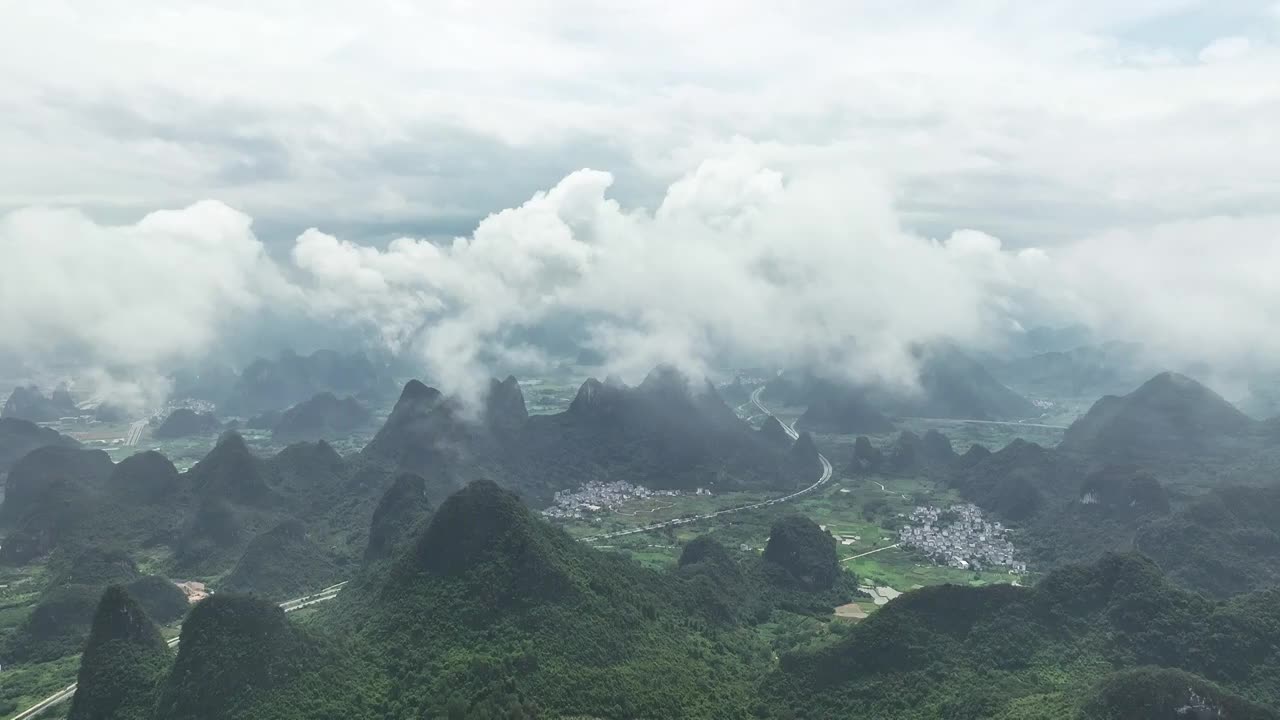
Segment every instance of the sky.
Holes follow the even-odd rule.
[[[539,367],[541,350],[512,340],[514,330],[567,315],[580,319],[587,341],[625,371],[665,359],[695,369],[728,357],[818,364],[845,375],[899,381],[910,343],[942,339],[982,348],[1031,323],[1085,323],[1105,336],[1142,340],[1174,361],[1250,368],[1280,360],[1280,289],[1268,270],[1280,262],[1280,2],[939,1],[542,3],[0,0],[0,331],[19,357],[83,357],[87,366],[122,378],[215,352],[264,315],[349,329],[372,345],[416,354],[445,382],[476,388],[488,365]]]

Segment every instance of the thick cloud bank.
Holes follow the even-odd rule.
[[[134,225],[103,226],[72,210],[25,209],[0,217],[0,329],[10,346],[33,358],[76,357],[116,385],[212,352],[263,310],[362,331],[372,344],[420,357],[437,382],[474,398],[494,366],[535,368],[551,360],[523,339],[528,329],[569,316],[582,324],[583,344],[603,354],[610,369],[633,376],[662,361],[698,371],[724,361],[814,367],[829,375],[908,385],[913,381],[908,349],[915,343],[948,340],[969,348],[996,348],[1018,329],[1040,323],[1084,322],[1105,337],[1139,340],[1167,355],[1167,364],[1202,362],[1228,373],[1280,358],[1280,279],[1280,218],[1216,219],[1116,231],[1045,249],[1005,250],[998,239],[976,230],[960,230],[942,240],[923,237],[902,228],[892,195],[876,178],[820,164],[779,173],[748,152],[708,161],[671,185],[656,210],[624,207],[610,198],[610,173],[578,170],[521,205],[485,217],[470,235],[444,243],[406,237],[377,248],[312,229],[298,237],[284,265],[269,260],[246,215],[215,201],[150,214]]]

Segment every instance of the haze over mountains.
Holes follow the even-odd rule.
[[[1240,486],[1272,458],[1276,435],[1191,378],[1164,372],[1125,396],[1101,398],[1052,449],[1021,440],[991,451],[976,445],[960,455],[944,433],[899,431],[878,448],[862,437],[835,463],[849,476],[933,478],[1019,530],[1030,560],[1050,574],[1034,588],[930,588],[910,592],[843,636],[771,657],[760,630],[781,612],[826,618],[833,607],[864,597],[854,576],[841,568],[835,538],[806,517],[780,516],[759,556],[706,539],[687,544],[676,567],[656,571],[576,541],[531,513],[560,491],[603,477],[661,489],[790,493],[823,472],[815,436],[803,431],[795,441],[772,415],[754,429],[731,410],[711,384],[659,365],[638,385],[587,379],[561,413],[530,416],[517,379],[491,380],[481,411],[420,381],[409,381],[379,431],[362,451],[343,457],[324,441],[302,441],[260,459],[231,431],[192,469],[180,473],[160,453],[142,452],[119,463],[12,420],[13,437],[34,429],[42,443],[14,463],[0,510],[0,559],[11,565],[67,565],[2,649],[8,663],[56,657],[88,639],[81,672],[86,688],[72,710],[116,704],[142,717],[273,717],[337,713],[358,717],[541,715],[717,717],[727,708],[762,717],[842,716],[840,708],[869,707],[889,718],[953,717],[955,711],[1031,718],[1013,709],[1037,696],[1062,713],[1111,712],[1141,701],[1176,709],[1185,690],[1236,717],[1272,717],[1273,691],[1250,673],[1280,663],[1237,623],[1269,622],[1266,594],[1276,581],[1274,485]],[[166,575],[214,576],[216,595],[189,614],[178,658],[158,661],[134,606],[160,622],[182,615],[186,599],[165,579],[140,572],[131,555],[160,551]],[[1012,393],[955,357],[930,380],[916,407],[996,407]],[[351,579],[315,627],[297,628],[270,604]],[[321,393],[287,412],[275,427],[332,428],[356,401]],[[1044,683],[1039,672],[1067,654],[1088,659],[1076,671],[1068,688]],[[763,393],[798,397],[839,386],[812,381],[796,386],[784,375]],[[1214,637],[1251,649],[1243,665],[1218,656]],[[1177,638],[1151,639],[1158,627],[1198,617]],[[942,685],[919,680],[939,662],[951,673]],[[655,686],[651,678],[673,672],[687,679]],[[912,687],[904,703],[890,699],[903,682]],[[1154,559],[1107,556],[1134,548]],[[405,634],[431,641],[402,645]],[[251,667],[237,662],[253,646]],[[120,679],[102,683],[109,665]],[[874,397],[857,388],[844,397]]]
[[[16,387],[6,401],[0,414],[0,418],[19,419],[34,422],[47,422],[78,414],[78,407],[66,389],[61,387],[55,390],[51,396],[45,397],[37,386],[32,385]]]
[[[1280,720],[1280,132],[1280,0],[621,3],[212,2],[205,0],[7,2],[0,25],[0,719],[114,720]]]
[[[858,385],[804,373],[784,373],[769,381],[762,392],[765,398],[788,405],[807,407],[797,426],[824,432],[862,434],[884,433],[894,429],[893,417],[949,418],[973,420],[1030,420],[1040,416],[1043,412],[1026,398],[997,381],[982,364],[949,345],[916,348],[912,353],[919,363],[919,372],[907,385],[895,388],[882,385]]]
[[[525,497],[548,500],[554,488],[578,486],[610,469],[611,476],[659,488],[752,487],[782,489],[795,486],[801,480],[788,469],[786,448],[763,441],[723,403],[710,383],[699,385],[672,368],[659,366],[637,387],[589,379],[582,384],[568,410],[552,415],[528,415],[520,389],[514,378],[493,382],[483,418],[472,419],[464,405],[415,380],[408,383],[386,423],[363,452],[363,456],[427,478],[443,487],[457,489],[465,467],[477,467],[497,478],[517,478]]]
[[[1209,453],[1231,452],[1233,446],[1246,447],[1250,438],[1260,432],[1259,424],[1234,407],[1220,396],[1194,380],[1179,374],[1166,372],[1156,376],[1127,396],[1105,396],[1069,428],[1062,442],[1062,449],[1120,461],[1191,458]]]
[[[699,385],[665,366],[636,388],[587,380],[569,410],[556,415],[529,417],[516,379],[495,382],[483,417],[469,417],[460,403],[417,381],[409,382],[385,424],[362,453],[344,458],[324,442],[297,442],[271,458],[256,458],[238,433],[227,431],[205,457],[183,474],[158,452],[140,452],[117,464],[100,450],[86,450],[40,432],[37,439],[50,443],[26,453],[10,472],[0,513],[0,559],[19,566],[38,561],[62,562],[106,544],[135,553],[163,548],[171,554],[169,573],[206,575],[231,570],[218,586],[279,598],[334,582],[354,571],[363,558],[388,558],[425,513],[476,474],[490,474],[534,503],[545,503],[554,491],[573,488],[602,475],[660,487],[789,490],[812,481],[819,473],[816,449],[806,435],[797,445],[768,443],[726,407],[709,384]],[[80,624],[63,628],[73,640],[87,629],[89,605],[70,611]],[[285,415],[311,412],[307,402]],[[320,404],[343,403],[322,394]]]

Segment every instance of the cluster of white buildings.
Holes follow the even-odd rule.
[[[912,524],[901,527],[899,538],[903,546],[920,550],[935,562],[960,569],[981,570],[1005,566],[1013,575],[1026,573],[1026,563],[1015,559],[1015,548],[1008,538],[1008,530],[999,522],[992,523],[985,520],[980,508],[972,504],[958,504],[944,510],[930,506],[917,506],[909,517]]]
[[[554,495],[552,505],[542,511],[543,515],[550,518],[580,519],[590,514],[613,509],[629,500],[666,496],[678,496],[680,492],[669,490],[654,490],[622,481],[604,482],[592,481],[575,491],[557,491]],[[697,494],[711,494],[708,490],[698,489]]]
[[[186,408],[198,413],[207,414],[214,413],[216,409],[216,404],[204,400],[184,398],[176,400],[170,400],[160,409],[153,412],[149,419],[152,424],[159,424],[177,409]]]

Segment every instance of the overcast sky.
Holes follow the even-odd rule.
[[[491,211],[517,204],[578,168],[612,171],[615,198],[654,208],[668,184],[732,142],[768,145],[780,166],[820,153],[889,177],[906,223],[932,236],[971,226],[998,235],[1009,245],[1041,245],[1117,224],[1275,210],[1280,191],[1280,7],[1275,0],[1202,2],[1135,0],[787,2],[428,2],[88,0],[4,0],[0,35],[0,209],[37,205],[75,206],[112,220],[134,220],[152,210],[216,198],[252,215],[260,236],[287,241],[311,225],[362,237],[466,233]]]
[[[1280,364],[1280,2],[1131,0],[777,2],[425,2],[106,0],[0,1],[0,329],[10,353],[28,359],[84,357],[87,370],[122,381],[216,353],[237,338],[261,337],[264,312],[283,325],[342,329],[377,347],[417,353],[431,374],[456,387],[482,388],[493,365],[537,370],[550,360],[519,338],[532,327],[576,317],[585,342],[634,375],[662,360],[699,370],[724,356],[785,365],[812,364],[852,377],[902,381],[910,344],[939,340],[990,349],[1031,323],[1085,323],[1102,337],[1144,341],[1160,365],[1253,368]]]

